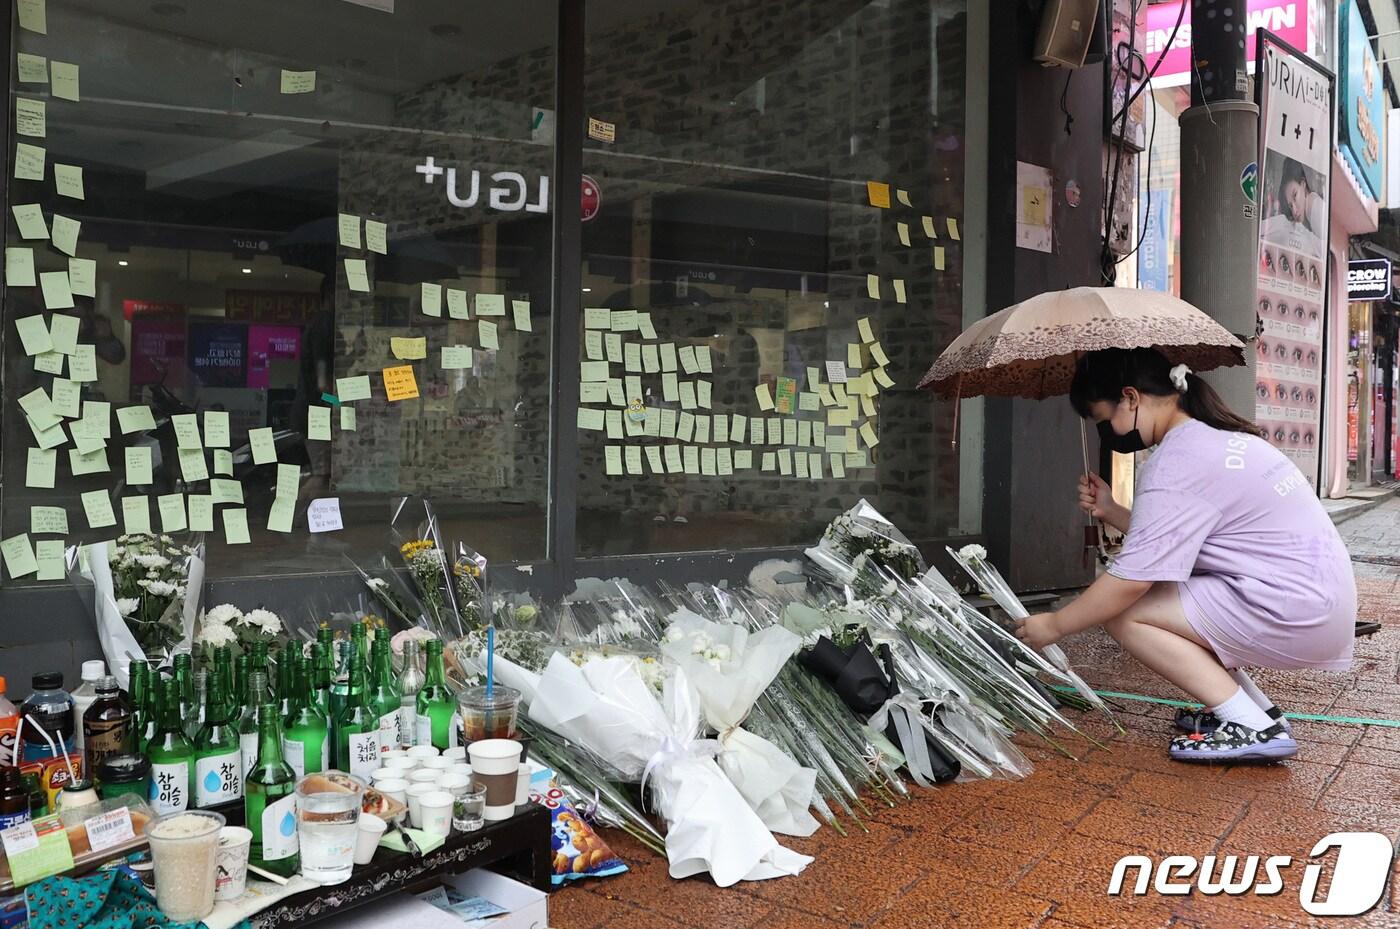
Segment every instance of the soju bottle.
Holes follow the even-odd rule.
[[[245,818],[246,826],[253,834],[250,852],[250,863],[282,877],[291,877],[299,868],[295,789],[296,781],[293,770],[283,761],[281,726],[275,704],[268,702],[255,709],[258,729],[257,763],[245,778],[244,791]]]
[[[392,666],[389,640],[386,632],[382,632],[375,637],[372,647],[373,665],[369,695],[369,702],[377,718],[381,751],[400,747],[400,725],[401,693]]]
[[[186,720],[185,731],[192,744],[197,743],[198,737],[204,726],[207,718],[207,707],[209,680],[209,671],[202,668],[193,672],[195,699],[194,710],[190,718]]]
[[[293,674],[292,688],[296,696],[291,714],[285,720],[286,731],[283,741],[284,759],[299,779],[307,774],[329,769],[330,734],[327,721],[309,686],[307,663],[298,653],[292,656]]]
[[[242,798],[243,770],[239,735],[236,726],[230,723],[228,715],[228,704],[218,673],[207,676],[208,689],[205,701],[205,719],[195,744],[195,806],[206,808]]]
[[[231,715],[230,718],[240,718],[244,707],[244,700],[248,691],[248,680],[251,657],[248,653],[238,655],[234,662],[234,671],[233,692],[231,696],[237,712]]]
[[[419,640],[412,638],[406,638],[403,648],[403,668],[399,680],[401,691],[400,732],[400,744],[406,747],[416,744],[417,724],[417,696],[424,684],[424,674],[421,666]]]
[[[215,650],[214,661],[214,673],[219,677],[219,686],[225,701],[225,720],[236,722],[240,715],[243,692],[235,689],[236,685],[231,648],[227,646],[220,646]]]
[[[134,735],[135,752],[143,752],[153,728],[154,718],[150,711],[149,702],[152,683],[149,664],[144,660],[132,660],[129,666],[129,677],[130,695],[133,712],[132,728]]]
[[[300,655],[300,647],[298,643],[290,642],[282,650],[277,663],[277,677],[278,685],[276,690],[279,714],[284,721],[290,716],[295,705],[296,698],[292,664],[294,657]]]
[[[352,648],[349,655],[350,680],[346,706],[336,721],[336,766],[354,776],[368,780],[369,774],[379,766],[379,744],[378,719],[368,700],[368,692],[364,679],[364,668],[358,652]]]
[[[333,663],[331,655],[331,646],[319,639],[313,644],[311,663],[306,670],[309,676],[310,696],[311,700],[318,708],[325,719],[331,740],[330,744],[334,746],[334,718],[331,709],[331,688],[333,680]]]
[[[371,665],[371,660],[367,635],[368,627],[365,621],[354,623],[351,627],[351,641],[355,652],[360,656],[362,667],[368,669]]]
[[[262,703],[271,701],[271,697],[267,690],[267,676],[264,670],[253,670],[249,673],[246,703],[238,724],[241,761],[245,784],[256,761],[259,748],[259,731],[257,713]]]
[[[176,680],[165,682],[158,679],[157,692],[161,711],[157,728],[148,745],[147,754],[152,765],[150,800],[153,809],[157,815],[186,810],[190,806],[195,765],[195,753],[181,726],[179,685]]]
[[[349,655],[354,651],[352,643],[345,639],[338,639],[334,642],[333,657],[333,674],[330,692],[331,720],[338,720],[348,701],[351,684],[349,676]]]
[[[429,639],[426,644],[427,663],[424,685],[417,695],[416,704],[417,718],[416,744],[423,745],[431,744],[441,750],[451,747],[452,733],[452,719],[456,712],[455,698],[446,683],[442,641],[438,639]]]
[[[269,659],[269,650],[268,643],[264,641],[255,641],[252,646],[252,657],[250,665],[250,672],[258,670],[265,672],[267,676],[265,685],[268,697],[275,697],[276,678],[274,677]]]
[[[187,737],[192,740],[197,733],[197,696],[194,685],[192,656],[188,653],[180,653],[175,656],[174,663],[175,681],[177,686],[178,716]]]

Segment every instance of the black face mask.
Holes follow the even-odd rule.
[[[1135,411],[1133,428],[1127,433],[1122,435],[1116,433],[1113,429],[1110,420],[1105,420],[1096,424],[1102,444],[1114,452],[1129,454],[1142,451],[1149,448],[1137,428],[1138,410]]]

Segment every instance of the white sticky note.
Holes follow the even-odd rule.
[[[188,526],[190,532],[214,532],[214,511],[212,498],[211,494],[190,494],[187,499],[188,511]]]
[[[77,346],[77,351],[69,358],[69,375],[73,380],[83,382],[92,382],[97,380],[95,346],[91,344],[81,344]]]
[[[355,259],[347,258],[344,262],[347,281],[350,291],[370,293],[370,287],[366,262],[364,259]]]
[[[623,340],[620,334],[608,332],[601,334],[605,345],[606,359],[610,364],[621,364],[623,360]]]
[[[959,224],[956,218],[947,218],[946,223],[947,228],[950,238],[956,241],[960,240]]]
[[[66,567],[64,557],[64,549],[65,543],[63,539],[35,540],[35,550],[38,567],[37,580],[42,581],[62,580],[66,575]]]
[[[605,411],[581,406],[577,411],[577,428],[598,431],[603,430],[605,425]]]
[[[301,94],[314,92],[316,87],[316,74],[315,70],[303,71],[294,71],[284,69],[280,70],[280,94]]]
[[[478,321],[478,329],[481,347],[487,350],[499,350],[498,325],[494,322],[483,320]]]
[[[925,236],[930,239],[936,239],[937,235],[933,217],[929,215],[925,215],[921,217],[922,221],[922,226]]]
[[[38,566],[28,534],[20,534],[0,541],[0,554],[3,558],[7,572],[11,578],[19,578],[37,572]]]
[[[269,427],[262,427],[249,430],[248,437],[253,462],[257,465],[275,463],[277,459],[273,434],[273,430]]]
[[[371,384],[368,375],[358,375],[360,376],[342,377],[336,379],[336,394],[339,400],[344,403],[371,399]]]
[[[34,489],[53,489],[55,485],[55,474],[57,455],[56,451],[51,449],[29,448],[27,456],[25,486]]]
[[[204,412],[204,445],[209,448],[228,448],[231,443],[229,412],[216,410]]]
[[[607,475],[621,475],[623,472],[622,453],[622,447],[617,445],[609,445],[605,447],[605,471]]]
[[[657,335],[649,312],[637,312],[637,324],[638,330],[644,339],[651,340],[655,340]]]
[[[643,344],[641,348],[643,367],[644,372],[648,374],[654,374],[660,372],[660,356],[658,346],[653,344]]]
[[[461,289],[448,287],[446,293],[449,318],[465,320],[470,318],[469,306],[466,291]]]
[[[611,326],[611,311],[607,308],[592,307],[584,309],[585,324],[586,329],[608,330]]]
[[[440,365],[443,370],[461,370],[473,368],[473,347],[465,345],[442,346]]]
[[[896,198],[904,206],[912,208],[912,205],[908,191],[901,188],[896,188]]]
[[[96,297],[96,259],[71,258],[67,261],[69,269],[68,273],[71,293],[76,296]]]
[[[713,366],[711,350],[709,346],[698,346],[695,351],[696,360],[700,373],[713,373]]]
[[[383,222],[372,220],[365,220],[364,231],[365,246],[369,251],[380,254],[387,254],[387,225]]]
[[[936,246],[933,250],[933,258],[935,270],[944,271],[946,268],[945,248]]]
[[[43,239],[49,237],[49,232],[40,204],[15,204],[11,209],[22,238],[27,239]]]
[[[15,328],[20,337],[24,352],[28,355],[36,355],[54,350],[48,326],[40,313],[32,316],[22,317],[15,321]]]
[[[37,282],[32,248],[22,247],[5,247],[5,283],[11,287],[22,287],[35,286]]]
[[[33,137],[42,138],[46,136],[46,106],[45,101],[22,97],[15,97],[15,134]]]
[[[611,310],[609,322],[610,329],[619,332],[635,332],[638,328],[636,311],[632,309]]]
[[[529,300],[512,300],[511,305],[515,328],[519,331],[532,331],[531,306]]]
[[[190,413],[186,414],[176,414],[171,417],[173,429],[177,439],[177,447],[181,449],[199,449],[203,447],[197,414]]]
[[[661,364],[662,372],[676,372],[678,369],[678,360],[676,346],[672,343],[664,343],[660,344]]]
[[[20,28],[41,34],[47,34],[46,9],[46,0],[17,0],[18,21]]]
[[[867,421],[860,426],[859,433],[868,448],[873,448],[879,444],[879,439],[871,423]]]
[[[69,530],[68,518],[66,509],[61,506],[31,506],[30,533],[37,535],[43,534],[52,535],[66,535]]]
[[[146,496],[123,497],[122,503],[124,531],[129,534],[149,534],[151,530],[149,503]]]
[[[69,276],[65,270],[55,272],[41,272],[39,276],[45,308],[51,310],[71,308],[75,306],[71,289]]]
[[[442,288],[440,284],[424,282],[421,286],[421,292],[420,303],[422,312],[426,315],[433,317],[442,317]]]
[[[356,410],[350,406],[340,406],[340,427],[342,431],[357,431]]]
[[[214,468],[214,474],[227,475],[231,476],[233,473],[233,459],[232,452],[227,449],[217,448],[213,450]]]
[[[55,213],[53,217],[52,241],[57,249],[70,256],[76,255],[76,250],[82,222]]]
[[[184,531],[187,527],[187,520],[184,495],[179,493],[158,496],[157,501],[158,510],[161,519],[162,531],[167,533]]]
[[[133,432],[153,430],[156,428],[152,412],[148,406],[130,406],[117,410],[117,417],[120,430],[123,434],[129,434]]]
[[[309,531],[315,533],[343,530],[343,522],[340,507],[340,501],[338,497],[332,498],[320,498],[312,500],[308,506],[307,513],[307,519]]]
[[[48,83],[49,79],[48,63],[45,57],[21,52],[17,54],[17,63],[18,81],[25,83]]]
[[[220,513],[224,529],[226,543],[231,545],[236,544],[249,544],[250,538],[247,521],[247,509],[225,509]],[[199,531],[194,529],[194,517],[192,509],[191,522],[191,531]],[[212,531],[212,514],[211,512],[210,527],[208,531]],[[192,506],[195,498],[191,496]]]
[[[506,315],[504,295],[491,293],[476,293],[475,298],[475,311],[478,316],[501,317]]]
[[[124,449],[125,465],[125,472],[128,485],[136,487],[150,486],[153,482],[152,463],[152,449],[147,446],[129,446]]]
[[[68,164],[54,163],[54,170],[56,194],[78,200],[84,200],[85,196],[82,167]]]
[[[692,374],[699,372],[699,365],[694,346],[687,345],[680,348],[679,353],[680,364],[685,373]]]
[[[56,60],[51,63],[51,92],[53,97],[77,102],[80,100],[79,81],[79,65],[70,63],[62,62]]]
[[[203,449],[179,448],[177,452],[182,478],[185,482],[190,483],[208,480],[209,476],[207,462]]]
[[[22,180],[31,180],[40,181],[44,180],[45,170],[46,152],[44,148],[26,143],[16,143],[16,152],[14,178]]]
[[[116,525],[116,517],[107,491],[99,489],[82,493],[80,498],[82,502],[89,527],[94,529],[107,527]]]
[[[330,441],[332,437],[331,432],[331,410],[329,406],[314,404],[308,407],[308,426],[307,439],[313,441]]]

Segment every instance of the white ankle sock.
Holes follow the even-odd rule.
[[[1235,722],[1257,731],[1262,731],[1272,726],[1274,722],[1246,691],[1240,686],[1230,698],[1220,705],[1210,708],[1223,721]]]
[[[1274,702],[1261,691],[1247,672],[1241,669],[1235,669],[1226,671],[1244,691],[1261,709],[1268,710],[1275,707]]]

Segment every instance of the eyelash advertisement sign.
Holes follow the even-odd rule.
[[[1261,324],[1256,346],[1256,420],[1274,445],[1281,449],[1317,487],[1320,461],[1323,363],[1327,312],[1327,296],[1333,76],[1310,59],[1263,29],[1258,34],[1260,133],[1258,204],[1261,210],[1257,310]]]

